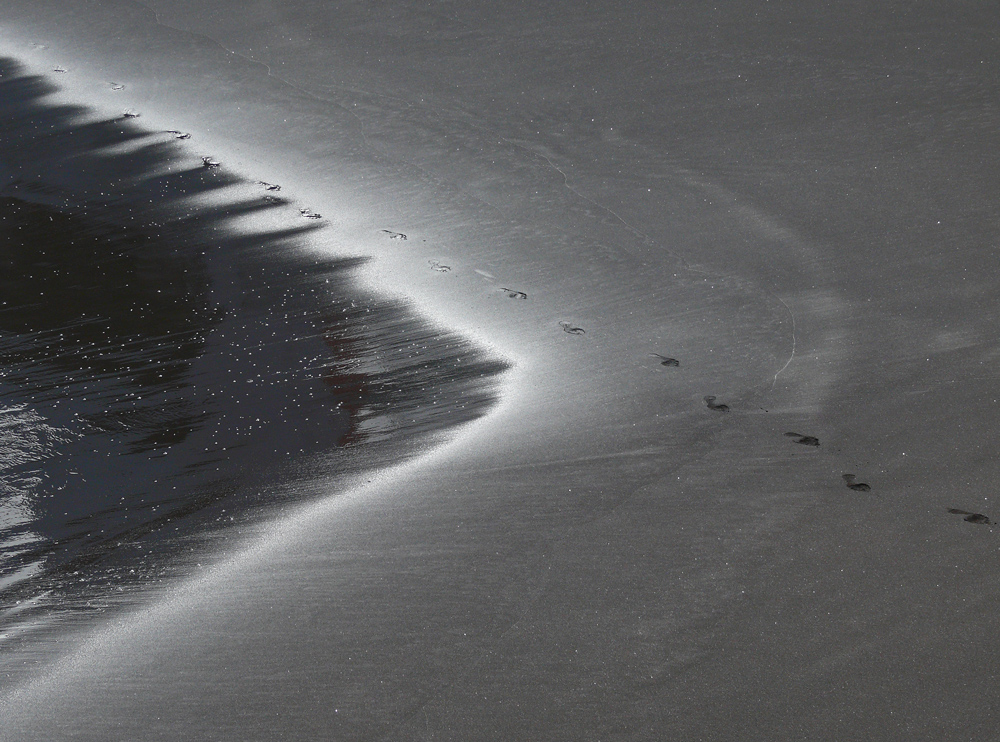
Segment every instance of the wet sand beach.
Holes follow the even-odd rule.
[[[986,7],[931,4],[903,11],[858,4],[543,5],[258,3],[237,13],[231,3],[96,3],[67,12],[56,3],[2,4],[4,51],[99,118],[131,110],[130,125],[191,135],[171,143],[201,177],[231,176],[301,232],[295,245],[264,243],[263,262],[293,255],[347,266],[337,293],[396,308],[376,323],[353,317],[351,341],[329,363],[383,385],[380,412],[363,431],[387,452],[366,460],[361,444],[347,477],[327,458],[289,476],[267,463],[288,506],[178,566],[163,585],[126,607],[4,646],[0,739],[650,739],[898,740],[989,739],[996,724],[997,534],[996,524],[997,194],[995,39]],[[268,278],[233,291],[292,294],[309,280]],[[274,228],[253,209],[231,234],[235,243]],[[177,204],[222,215],[237,207],[212,193]],[[459,377],[427,393],[425,378],[444,367]],[[412,385],[408,405],[389,393],[405,380]]]

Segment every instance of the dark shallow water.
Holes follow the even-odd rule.
[[[359,293],[349,278],[359,259],[320,259],[301,248],[311,231],[325,226],[316,219],[305,223],[294,209],[217,168],[178,166],[181,151],[169,133],[143,131],[133,120],[93,120],[85,111],[47,103],[48,84],[3,59],[0,104],[5,125],[0,133],[0,435],[0,628],[22,625],[32,616],[102,611],[124,595],[183,571],[181,555],[201,555],[217,535],[262,520],[289,502],[332,493],[304,483],[360,471],[417,450],[412,444],[482,414],[495,401],[494,384],[505,365],[420,319],[406,306]],[[237,232],[230,218],[284,209],[286,225],[269,232]],[[238,196],[204,201],[228,187]]]

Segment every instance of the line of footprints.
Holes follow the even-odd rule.
[[[955,508],[949,508],[947,512],[954,515],[963,515],[966,522],[992,526],[998,524],[985,515]],[[846,473],[841,476],[847,488],[856,492],[870,492],[873,488],[867,483],[857,481],[857,476],[852,473]],[[792,439],[798,444],[813,447],[820,448],[820,441],[817,437],[793,432],[785,432],[785,436]],[[703,399],[708,409],[717,412],[729,412],[730,409],[728,405],[716,402],[717,397],[707,394]],[[659,354],[651,354],[659,359],[662,366],[680,366],[679,361]]]
[[[983,514],[950,507],[947,512],[954,515],[964,516],[963,520],[969,523],[992,526],[998,524]],[[855,492],[870,492],[872,488],[868,483],[857,481],[857,476],[851,472],[841,476],[847,488]],[[818,448],[821,442],[817,437],[787,431],[784,435],[800,445]],[[268,194],[263,197],[269,203],[288,203],[283,198],[273,195],[281,190],[282,186],[264,181],[257,182]],[[707,395],[702,398],[708,410],[719,413],[727,413],[731,410],[728,405],[717,401],[717,396]],[[572,335],[584,335],[587,331],[568,321],[559,321],[558,326],[566,333]],[[506,287],[501,287],[497,290],[512,300],[526,300],[529,296],[524,292]],[[680,361],[675,358],[654,353],[650,356],[657,358],[662,367],[680,367]],[[431,270],[442,273],[451,272],[451,267],[436,260],[428,260]],[[379,230],[391,240],[405,241],[408,239],[406,234],[387,229]],[[213,170],[221,167],[221,163],[210,156],[202,157],[203,168]],[[313,220],[321,219],[322,215],[307,208],[299,208],[301,217]],[[166,133],[179,140],[189,140],[192,134],[177,130],[167,130]],[[135,119],[140,117],[139,113],[127,108],[122,115],[122,119]],[[126,89],[124,84],[113,82],[109,84],[112,90],[119,91]],[[59,67],[52,71],[59,73],[66,73],[67,69]]]

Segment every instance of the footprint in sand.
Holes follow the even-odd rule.
[[[674,358],[655,353],[652,353],[651,356],[660,359],[660,365],[667,367],[679,367],[680,365],[679,361]]]
[[[276,192],[281,190],[281,185],[273,184],[262,181],[258,181],[258,184],[262,186],[265,190],[270,191]]]
[[[967,522],[975,524],[996,525],[996,523],[981,513],[974,513],[949,507],[948,512],[952,514],[967,516],[963,520]]]
[[[129,119],[140,118],[141,114],[131,109],[127,109],[122,113],[123,118]]]
[[[202,158],[203,167],[210,169],[216,169],[221,167],[221,163],[211,157],[206,156]]]
[[[730,409],[728,405],[721,403],[716,403],[717,396],[712,395],[706,395],[703,399],[709,409],[718,412],[728,412]]]
[[[307,208],[300,208],[299,211],[302,217],[309,219],[321,219],[322,215],[318,213],[314,212]]]
[[[126,86],[122,84],[114,82],[109,82],[109,85],[112,91],[119,91],[124,90]]]
[[[429,260],[428,262],[432,270],[439,272],[447,272],[451,271],[451,266],[441,264],[439,261],[433,260]]]
[[[854,491],[863,492],[868,492],[872,490],[869,484],[860,482],[855,482],[856,475],[852,474],[844,474],[842,476],[848,488]]]
[[[499,288],[498,290],[506,295],[508,298],[520,300],[524,300],[528,298],[527,294],[523,292],[514,290],[507,288]]]
[[[786,432],[784,435],[788,437],[796,438],[796,443],[809,446],[818,447],[820,443],[819,439],[815,437],[800,434],[792,432]]]
[[[177,130],[167,130],[166,133],[173,135],[177,139],[182,140],[186,140],[191,138],[191,134]]]
[[[407,236],[405,234],[386,229],[382,229],[381,232],[387,234],[390,239],[399,240],[407,240]]]
[[[585,330],[579,327],[577,327],[566,321],[561,321],[558,323],[565,333],[576,335],[580,335],[585,334]]]

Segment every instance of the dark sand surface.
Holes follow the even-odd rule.
[[[512,360],[497,408],[442,446],[271,524],[259,540],[179,582],[159,600],[70,641],[32,648],[44,661],[5,686],[3,736],[10,739],[418,739],[981,740],[996,736],[999,533],[950,509],[997,518],[997,209],[997,42],[991,5],[937,3],[891,8],[865,3],[543,5],[261,2],[246,8],[223,2],[96,3],[74,9],[0,2],[9,43],[38,64],[66,67],[67,89],[194,133],[202,150],[249,177],[276,182],[337,223],[314,240],[331,255],[373,256],[358,275],[374,290],[411,298],[426,316]],[[109,99],[98,82],[125,81],[127,98]]]

